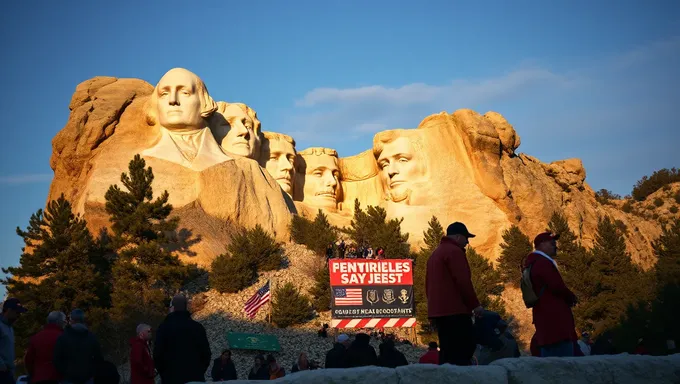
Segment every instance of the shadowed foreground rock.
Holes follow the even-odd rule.
[[[613,356],[598,356],[571,358],[540,358],[530,357],[515,359],[505,359],[495,362],[488,366],[458,367],[449,365],[439,366],[417,364],[393,369],[374,367],[367,367],[352,369],[333,369],[299,372],[274,381],[278,383],[335,383],[352,384],[367,383],[396,384],[419,383],[587,383],[636,383],[672,384],[680,382],[680,354],[663,357],[624,355]],[[249,381],[239,380],[228,383],[253,383],[262,381]]]

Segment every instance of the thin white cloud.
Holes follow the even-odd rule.
[[[419,83],[408,84],[397,88],[389,88],[378,85],[347,89],[329,88],[318,88],[309,92],[301,99],[296,101],[295,105],[299,107],[312,107],[321,105],[344,103],[342,104],[384,103],[396,107],[410,105],[432,103],[443,98],[452,102],[459,102],[473,100],[477,102],[485,101],[507,94],[524,86],[540,83],[550,83],[556,86],[569,86],[572,80],[564,76],[558,75],[542,68],[529,68],[517,70],[495,78],[475,80],[454,80],[450,84],[438,86]]]
[[[293,135],[301,148],[320,145],[338,149],[342,156],[358,153],[370,147],[373,134],[380,130],[396,128],[414,128],[426,116],[444,111],[451,112],[465,107],[483,113],[492,110],[502,113],[515,127],[522,138],[521,151],[549,160],[576,156],[582,157],[586,168],[592,163],[595,178],[618,186],[634,184],[637,176],[631,175],[625,162],[631,160],[631,154],[644,152],[655,143],[680,141],[680,131],[674,130],[674,111],[680,98],[680,35],[665,40],[655,41],[615,54],[605,54],[579,67],[563,71],[555,71],[531,61],[523,61],[520,68],[486,78],[474,79],[456,79],[440,84],[413,83],[395,87],[376,85],[353,88],[318,88],[311,90],[295,101],[295,107],[281,122],[280,129]],[[637,160],[641,167],[652,170],[680,161],[680,155],[666,147],[658,147],[650,156]],[[622,161],[619,166],[601,170],[595,165],[607,163],[604,154]]]
[[[25,174],[27,175],[4,176],[0,177],[0,184],[5,185],[18,185],[36,183],[52,182],[53,174]]]

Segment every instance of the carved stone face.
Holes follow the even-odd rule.
[[[294,167],[294,162],[296,155],[294,145],[285,140],[279,139],[268,139],[263,146],[263,157],[267,152],[270,156],[266,161],[265,166],[266,170],[273,176],[284,191],[289,194],[292,194],[295,170]]]
[[[412,189],[412,183],[421,180],[425,175],[425,164],[420,164],[421,159],[418,158],[417,154],[410,141],[407,137],[399,137],[393,141],[385,144],[382,151],[377,160],[378,165],[384,182],[391,199],[395,202],[403,201],[409,197]]]
[[[254,123],[250,117],[242,109],[235,105],[229,105],[222,114],[228,123],[226,127],[226,134],[221,143],[222,148],[229,153],[254,159],[256,159],[259,151],[260,143],[260,139],[254,129]]]
[[[337,207],[337,198],[340,186],[339,179],[340,176],[337,157],[325,154],[320,155],[313,155],[305,156],[306,170],[304,185],[304,197],[303,202],[313,206],[329,208],[333,209]]]
[[[157,87],[157,98],[158,120],[160,125],[170,130],[190,130],[204,128],[204,121],[201,115],[201,101],[199,96],[196,91],[197,87],[195,76],[189,71],[179,68],[170,71],[161,78]]]

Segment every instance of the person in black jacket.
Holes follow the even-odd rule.
[[[404,355],[404,354],[397,350],[395,347],[393,339],[387,338],[379,347],[380,351],[380,355],[378,358],[378,365],[382,367],[395,368],[399,366],[404,366],[409,364]]]
[[[353,367],[370,366],[377,366],[378,364],[377,356],[374,348],[370,344],[370,335],[363,333],[358,333],[355,337],[355,339],[347,352],[348,367],[353,368]]]
[[[214,382],[221,381],[237,380],[237,375],[236,371],[235,366],[231,358],[231,352],[228,348],[222,352],[221,356],[214,360],[211,375]]]
[[[95,335],[89,331],[85,323],[85,313],[79,309],[74,309],[70,315],[70,326],[58,337],[54,350],[54,356],[53,360],[55,368],[62,376],[64,381],[76,384],[83,384],[94,379],[98,367],[103,361],[100,344]]]
[[[153,353],[155,366],[161,378],[162,384],[182,384],[192,381],[205,382],[205,373],[210,364],[211,358],[211,352],[205,329],[201,324],[193,320],[187,306],[187,298],[182,295],[176,295],[172,300],[170,306],[170,312],[158,328]]]
[[[254,360],[254,365],[251,369],[248,376],[248,380],[269,380],[270,377],[269,372],[269,365],[265,363],[264,357],[259,353]]]
[[[348,368],[347,355],[347,350],[350,345],[349,336],[343,333],[337,337],[337,341],[334,345],[332,349],[327,352],[324,366],[328,369],[329,368]]]

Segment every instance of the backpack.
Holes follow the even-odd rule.
[[[533,308],[536,304],[543,293],[545,289],[545,286],[541,288],[541,289],[538,295],[535,292],[531,280],[531,272],[533,265],[535,261],[522,269],[520,284],[522,294],[522,298],[525,304],[526,308]]]

